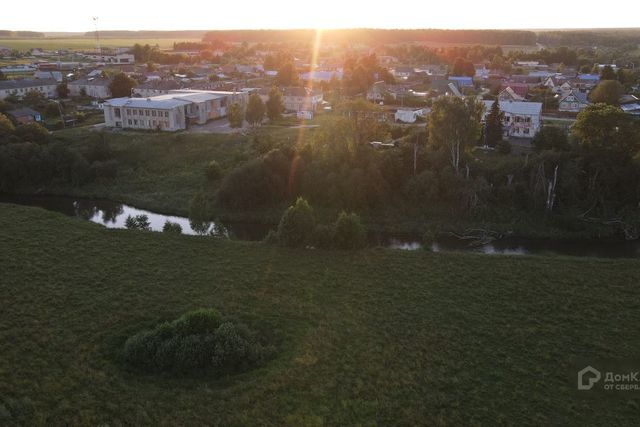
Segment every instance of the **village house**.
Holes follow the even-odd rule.
[[[20,98],[32,91],[37,91],[45,97],[48,98],[54,98],[56,95],[57,82],[52,79],[37,79],[33,80],[29,79],[24,79],[22,80],[10,80],[0,81],[0,100],[3,100],[9,96],[14,95]]]
[[[573,84],[575,88],[585,91],[591,90],[599,83],[600,77],[598,74],[579,74],[574,81]]]
[[[87,96],[98,99],[106,99],[111,97],[111,92],[109,87],[111,83],[111,79],[102,77],[84,77],[68,83],[69,92],[72,97]]]
[[[422,109],[398,109],[395,113],[394,118],[396,122],[409,123],[415,123],[419,119],[424,119],[430,110],[426,108]]]
[[[249,95],[245,92],[225,92],[186,90],[175,90],[163,95],[146,98],[117,98],[106,101],[104,105],[105,124],[109,127],[173,131],[186,129],[190,124],[204,124],[210,120],[226,116],[228,106],[235,102],[245,106]]]
[[[537,133],[541,127],[542,115],[542,103],[532,102],[499,101],[500,111],[504,113],[503,126],[504,136],[507,137],[533,138]],[[482,101],[485,107],[483,120],[489,112],[494,101]]]
[[[140,84],[132,89],[133,97],[151,97],[169,93],[171,91],[185,88],[184,84],[175,80],[159,80],[153,79]]]
[[[406,80],[411,77],[415,75],[415,69],[412,67],[402,66],[398,66],[400,67],[395,67],[391,72],[394,77],[400,79]]]
[[[574,89],[570,82],[566,78],[557,76],[552,76],[547,78],[543,84],[547,88],[553,92],[554,94],[558,94],[563,95],[568,93]]]
[[[511,88],[513,92],[524,99],[525,99],[528,93],[529,89],[529,85],[525,83],[509,82],[505,82],[501,84],[500,89],[501,92],[508,88]]]
[[[328,82],[334,79],[338,80],[342,80],[343,76],[343,72],[339,71],[326,71],[317,70],[309,72],[299,74],[300,80],[307,82],[311,81],[318,82]]]
[[[16,109],[8,111],[7,114],[13,118],[17,123],[22,124],[26,124],[34,122],[41,122],[42,118],[40,113],[32,109],[27,107]]]
[[[304,87],[288,87],[283,89],[283,102],[285,111],[297,112],[300,111],[315,111],[322,102],[323,100],[323,93],[318,90],[314,90]]]
[[[562,112],[579,112],[588,106],[590,103],[587,98],[587,94],[578,90],[572,90],[560,98],[558,110]]]
[[[396,95],[390,91],[387,85],[384,81],[378,81],[373,84],[368,90],[366,96],[367,100],[378,103],[379,102],[383,102],[391,98],[396,100]]]
[[[498,95],[498,99],[501,101],[524,101],[525,99],[524,97],[518,94],[514,91],[514,89],[509,86],[506,87],[506,88],[501,91]]]

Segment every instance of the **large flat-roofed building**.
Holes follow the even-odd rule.
[[[109,100],[104,103],[105,122],[107,127],[174,131],[186,129],[190,124],[203,124],[210,120],[226,116],[228,106],[235,102],[245,106],[249,95],[245,92],[228,92],[185,90],[176,90],[164,95],[145,98],[117,98]]]
[[[56,88],[58,83],[52,79],[26,79],[22,80],[12,80],[0,81],[0,101],[11,95],[14,95],[21,98],[29,92],[34,91],[41,93],[45,98],[54,98],[56,95]]]

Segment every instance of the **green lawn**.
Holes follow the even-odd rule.
[[[4,39],[0,38],[0,45],[8,47],[12,49],[24,50],[38,48],[49,50],[66,49],[80,50],[85,49],[94,49],[96,46],[96,40],[92,37],[84,37],[51,38],[47,37],[45,38],[29,38],[25,39],[13,38]],[[162,48],[172,48],[174,42],[199,42],[201,39],[184,39],[162,38],[144,39],[132,38],[128,39],[124,38],[101,38],[100,43],[101,47],[131,47],[136,43],[141,44],[158,45]]]
[[[36,413],[21,420],[26,425],[369,425],[637,425],[640,397],[621,396],[607,400],[582,398],[574,393],[571,363],[577,358],[637,358],[640,350],[640,270],[638,261],[533,257],[511,257],[374,250],[355,253],[281,249],[254,243],[109,229],[38,209],[0,204],[0,399],[30,399]],[[197,307],[212,307],[269,333],[278,350],[275,358],[259,369],[229,378],[154,376],[125,371],[115,360],[126,336]]]

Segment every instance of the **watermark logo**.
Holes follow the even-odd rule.
[[[595,361],[589,361],[574,365],[574,369],[571,376],[574,389],[581,395],[586,396],[591,395],[626,394],[632,392],[640,392],[640,361],[622,360],[599,360]]]
[[[578,390],[591,390],[596,383],[601,380],[601,372],[591,366],[588,366],[578,372]]]

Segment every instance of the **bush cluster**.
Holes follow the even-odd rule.
[[[125,342],[123,353],[124,360],[129,366],[149,372],[187,372],[209,370],[219,373],[228,373],[244,370],[261,362],[270,351],[269,347],[264,347],[246,327],[224,320],[216,310],[200,309],[188,312],[172,322],[165,322],[150,330],[142,331],[131,337]]]
[[[277,232],[270,232],[264,240],[269,244],[277,243],[283,246],[292,247],[304,247],[310,245],[322,248],[331,248],[351,250],[360,249],[366,245],[366,230],[357,214],[341,212],[334,224],[330,226],[316,223],[313,210],[306,200],[298,198],[295,204],[287,209],[284,213],[279,224]]]

